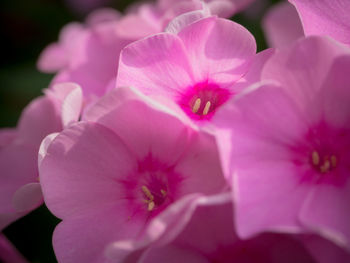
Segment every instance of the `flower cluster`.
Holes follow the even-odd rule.
[[[155,3],[141,3],[131,6],[125,14],[109,9],[98,10],[89,15],[84,23],[72,23],[63,28],[57,42],[50,45],[43,51],[38,61],[40,71],[57,73],[43,96],[34,100],[23,112],[16,128],[0,130],[0,230],[45,202],[50,211],[61,220],[53,234],[53,246],[58,263],[110,263],[114,262],[137,263],[169,262],[204,263],[253,262],[264,263],[297,262],[350,263],[350,18],[350,4],[347,0],[329,1],[311,1],[293,0],[280,4],[268,12],[262,23],[271,48],[258,53],[254,36],[245,28],[227,18],[251,4],[250,0],[159,0]],[[4,237],[0,244],[0,259],[8,245]]]

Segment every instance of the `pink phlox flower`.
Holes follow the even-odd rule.
[[[60,262],[105,262],[104,250],[108,244],[120,240],[141,238],[150,231],[155,235],[173,232],[191,216],[192,208],[197,199],[203,196],[209,196],[229,190],[222,174],[215,141],[212,136],[198,131],[193,127],[181,121],[175,113],[133,89],[119,87],[111,91],[95,103],[85,114],[82,122],[72,125],[56,136],[47,137],[44,141],[41,150],[39,170],[46,205],[57,216],[63,220],[54,231],[53,242],[56,255]],[[159,222],[159,217],[167,219]]]

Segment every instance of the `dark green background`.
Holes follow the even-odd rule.
[[[22,110],[31,100],[41,94],[41,90],[47,87],[52,76],[38,72],[36,68],[36,61],[42,49],[48,44],[56,40],[60,29],[67,23],[73,20],[83,22],[84,16],[69,9],[62,0],[0,0],[1,39],[2,47],[0,66],[0,127],[11,127],[15,126]],[[42,263],[56,262],[51,243],[52,232],[58,221],[43,204],[40,208],[14,223],[4,230],[5,234],[31,262]],[[253,15],[241,14],[236,15],[233,20],[242,24],[250,30],[256,38],[259,50],[265,49],[266,45],[260,25],[261,17],[269,6],[279,1],[277,0],[266,0],[266,6]],[[123,10],[132,1],[124,0],[111,0],[111,5],[119,10]],[[248,10],[254,13],[258,3],[265,0],[257,0]]]

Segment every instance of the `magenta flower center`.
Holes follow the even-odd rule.
[[[315,149],[311,154],[311,163],[314,169],[322,174],[327,173],[333,170],[337,167],[338,160],[336,156],[337,155],[330,154],[332,155],[326,154],[321,154],[317,151]]]
[[[347,129],[335,128],[324,122],[321,122],[310,129],[304,138],[295,149],[294,162],[303,172],[304,176],[300,179],[305,182],[315,183],[330,184],[342,187],[350,179],[349,174],[350,168],[347,164],[350,160],[350,156],[349,152],[350,146],[350,133]]]
[[[185,93],[181,95],[178,102],[181,107],[192,119],[199,120],[209,120],[214,114],[216,110],[230,98],[231,94],[227,89],[222,89],[219,85],[207,82],[199,83],[188,88]]]
[[[161,212],[170,204],[178,198],[182,180],[182,176],[175,172],[172,165],[168,165],[156,159],[150,154],[143,160],[139,162],[138,169],[128,176],[125,180],[121,180],[122,189],[124,194],[122,198],[128,200],[128,207],[130,218],[137,216],[144,218],[148,218],[150,216],[154,216]]]

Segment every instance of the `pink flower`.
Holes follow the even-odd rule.
[[[298,39],[304,36],[303,28],[298,14],[294,6],[286,1],[285,2],[281,2],[271,7],[266,14],[263,20],[262,24],[265,34],[268,43],[270,47],[282,47],[291,44]]]
[[[133,86],[140,90],[147,95],[168,98],[178,105],[191,119],[200,121],[210,120],[218,108],[237,92],[234,85],[247,73],[250,63],[256,52],[256,45],[253,36],[243,27],[231,21],[215,17],[201,19],[192,23],[183,22],[180,20],[188,17],[181,17],[168,27],[170,32],[161,33],[135,42],[126,47],[121,53],[117,81],[117,86]]]
[[[201,196],[211,195],[221,192],[227,188],[225,181],[222,175],[215,142],[210,135],[199,133],[183,123],[170,111],[131,89],[119,88],[111,91],[86,112],[84,121],[71,126],[53,138],[47,138],[42,150],[42,157],[39,167],[45,202],[49,209],[57,216],[63,220],[55,230],[53,238],[54,249],[59,262],[104,262],[104,250],[109,243],[120,240],[141,238],[148,230],[155,235],[174,231],[190,217],[192,204]],[[159,217],[167,219],[159,224]],[[150,231],[147,226],[152,226]]]
[[[233,197],[236,203],[236,215],[238,234],[242,237],[249,237],[258,232],[268,230],[290,232],[298,232],[308,230],[315,231],[344,247],[350,248],[350,225],[348,221],[350,214],[349,204],[350,200],[350,95],[349,84],[350,50],[327,38],[311,37],[299,41],[289,48],[276,53],[266,64],[261,77],[266,80],[273,80],[275,84],[264,84],[252,92],[245,94],[233,104],[226,105],[218,115],[216,122],[220,129],[217,135],[225,173],[233,185]]]
[[[246,263],[277,263],[284,262],[292,263],[296,262],[305,263],[315,263],[312,257],[295,235],[287,235],[266,233],[247,240],[241,240],[237,235],[234,227],[232,203],[227,201],[222,196],[205,200],[197,205],[192,217],[188,223],[182,227],[178,234],[169,240],[158,240],[156,244],[135,253],[130,254],[124,262],[131,263],[142,263],[165,262],[173,263],[177,262],[200,263],[207,263],[211,262],[220,263],[229,263],[233,262]],[[115,262],[121,262],[114,258]]]
[[[8,130],[0,130],[0,203],[0,231],[9,224],[34,209],[42,203],[42,199],[41,188],[38,179],[37,157],[40,144],[43,138],[50,133],[60,131],[64,127],[77,120],[80,112],[81,96],[80,88],[74,84],[67,83],[56,86],[51,90],[45,90],[46,95],[36,99],[29,104],[23,112],[20,118],[17,128]]]
[[[350,45],[350,19],[349,15],[350,11],[350,2],[346,0],[329,1],[325,0],[289,0],[296,8],[301,18],[304,30],[306,36],[311,35],[325,35],[330,36],[336,40],[345,44]]]

